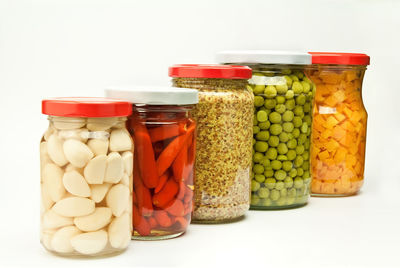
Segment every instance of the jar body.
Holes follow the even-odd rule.
[[[177,237],[185,232],[191,220],[193,193],[193,170],[195,158],[196,143],[195,122],[191,117],[191,105],[180,106],[164,105],[134,105],[132,115],[129,120],[129,128],[134,138],[135,148],[133,185],[134,189],[133,208],[133,227],[134,231],[132,239],[141,240],[157,240]]]
[[[131,237],[132,193],[133,146],[131,137],[125,126],[126,117],[90,118],[49,116],[50,124],[40,143],[41,174],[41,242],[46,249],[58,255],[71,256],[94,256],[117,253],[123,251],[128,245]]]
[[[309,76],[317,86],[314,111],[314,118],[312,164],[313,176],[312,187],[312,194],[322,196],[344,196],[356,194],[362,186],[364,177],[364,170],[366,135],[367,113],[363,104],[361,91],[362,87],[362,82],[365,71],[365,66],[333,65],[316,65],[309,69]]]
[[[250,199],[251,138],[252,134],[253,104],[253,96],[246,88],[247,81],[242,79],[238,80],[201,78],[173,78],[173,86],[187,88],[199,89],[199,102],[193,111],[193,115],[198,125],[197,147],[195,167],[194,204],[193,221],[204,223],[229,222],[239,218],[249,209]]]
[[[299,207],[308,203],[311,179],[310,168],[310,157],[312,122],[312,107],[315,88],[304,72],[304,67],[295,65],[265,65],[261,64],[252,66],[254,76],[248,81],[255,98],[254,104],[253,143],[253,164],[251,187],[252,192],[251,209],[275,209]]]

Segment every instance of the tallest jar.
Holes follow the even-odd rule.
[[[251,76],[251,68],[242,66],[208,65],[176,65],[169,68],[169,74],[173,79],[173,85],[178,87],[199,89],[199,102],[193,111],[193,115],[197,122],[197,138],[194,192],[194,210],[192,220],[196,222],[210,223],[219,222],[228,222],[240,218],[248,210],[250,202],[250,180],[252,145],[253,96],[246,87],[247,81]]]
[[[249,82],[249,88],[254,94],[253,150],[251,190],[252,192],[251,209],[276,209],[297,207],[307,204],[311,179],[310,170],[310,143],[312,116],[312,106],[315,87],[306,76],[304,70],[311,62],[311,56],[306,53],[270,51],[226,51],[218,55],[219,63],[247,65],[253,69],[253,75]]]

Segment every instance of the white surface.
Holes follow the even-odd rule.
[[[400,266],[400,175],[399,171],[400,131],[399,107],[400,93],[399,79],[400,45],[400,1],[370,0],[257,1],[207,0],[200,1],[66,0],[38,0],[32,1],[0,0],[0,112],[1,116],[0,159],[1,182],[0,193],[0,267],[13,265],[38,266],[110,266],[193,265],[263,267],[317,267],[323,264],[340,267],[364,266],[381,267],[385,265]],[[312,199],[309,206],[294,210],[267,212],[249,212],[245,221],[229,225],[191,226],[187,235],[177,239],[160,242],[133,242],[128,252],[116,257],[97,260],[70,260],[53,256],[45,252],[39,243],[39,140],[47,125],[46,116],[40,114],[40,102],[43,98],[61,96],[102,96],[104,87],[114,84],[170,85],[167,67],[176,63],[209,63],[214,61],[216,52],[231,49],[262,49],[361,52],[371,56],[371,65],[366,72],[363,91],[365,105],[369,113],[365,186],[361,195],[349,198],[325,199]]]
[[[258,50],[240,50],[238,51],[222,51],[217,53],[216,60],[219,63],[253,63],[276,64],[299,64],[304,65],[311,64],[311,55],[306,52],[308,51],[303,52],[289,51],[280,51]]]

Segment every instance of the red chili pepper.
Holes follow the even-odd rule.
[[[158,207],[162,208],[166,206],[175,196],[178,192],[179,188],[178,189],[178,184],[172,179],[170,178],[165,184],[161,191],[153,195],[153,204]]]
[[[183,199],[185,195],[186,189],[187,187],[185,182],[181,181],[179,183],[179,189],[178,194],[176,198],[182,200],[183,200]]]
[[[170,218],[166,212],[164,211],[155,211],[155,215],[154,216],[158,223],[161,227],[170,227],[172,224],[172,222]]]
[[[186,133],[186,127],[185,123],[181,122],[177,123],[179,124],[174,124],[162,126],[150,129],[149,132],[150,137],[152,142],[154,143],[158,141],[160,141],[171,138],[176,136],[181,135]]]
[[[180,181],[184,181],[184,171],[187,167],[187,157],[188,155],[187,142],[185,142],[177,156],[174,161],[172,165],[172,168],[174,176],[175,181],[179,182]]]
[[[149,216],[152,214],[153,210],[152,199],[151,194],[149,189],[145,187],[140,177],[140,175],[138,171],[137,173],[137,168],[138,164],[137,161],[134,161],[135,165],[134,169],[133,182],[133,188],[134,190],[140,215]]]
[[[188,220],[183,217],[176,217],[174,220],[174,224],[176,224],[180,227],[177,227],[181,230],[185,230],[188,225]]]
[[[159,178],[157,174],[157,168],[155,159],[154,152],[150,138],[146,128],[140,122],[136,122],[134,126],[135,150],[137,153],[135,157],[138,161],[139,167],[143,181],[147,188],[154,188],[157,186]]]
[[[159,182],[157,186],[154,190],[154,193],[157,193],[163,188],[169,177],[167,172],[165,173],[160,177]]]
[[[132,221],[134,229],[140,234],[140,235],[145,236],[149,235],[151,233],[151,229],[149,224],[146,219],[139,214],[139,211],[137,207],[135,206],[133,207],[132,216]]]
[[[132,195],[132,204],[135,205],[137,204],[137,198],[135,193],[133,190]]]
[[[192,132],[194,132],[195,128],[195,124],[191,124],[188,129],[187,133],[183,135],[177,137],[172,141],[167,146],[160,155],[157,160],[157,167],[158,175],[160,176],[170,167],[172,163],[175,159],[180,150],[187,140]]]
[[[184,203],[188,203],[192,201],[193,197],[193,191],[191,189],[187,188],[186,191],[185,196],[183,201]]]
[[[183,171],[183,178],[187,181],[189,181],[191,173],[193,173],[195,160],[196,141],[194,135],[194,133],[190,138],[189,136],[190,141],[192,141],[191,145],[189,146],[188,151],[187,162]]]
[[[149,220],[148,221],[151,229],[154,229],[158,224],[155,218],[151,217],[147,219]]]
[[[181,200],[177,199],[176,199],[172,201],[171,201],[165,209],[165,211],[169,213],[170,215],[180,217],[178,216],[182,216],[186,215],[184,213],[185,211],[184,206]]]

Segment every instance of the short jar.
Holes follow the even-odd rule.
[[[199,90],[199,102],[193,111],[193,115],[197,123],[197,150],[196,154],[193,222],[206,223],[230,222],[241,218],[249,208],[250,198],[250,181],[252,137],[253,105],[253,95],[246,87],[247,79],[251,77],[251,68],[242,66],[206,65],[176,65],[169,68],[169,74],[172,79],[173,86],[184,88],[194,88]]]
[[[125,126],[127,116],[131,114],[131,106],[129,102],[100,98],[57,98],[42,100],[42,113],[48,115],[49,126],[41,140],[40,147],[41,177],[41,228],[40,232],[41,242],[48,251],[64,256],[97,256],[121,252],[127,248],[131,237],[133,148],[131,137]]]
[[[252,68],[253,74],[248,87],[254,94],[253,148],[251,183],[251,209],[263,210],[291,208],[303,206],[308,202],[311,179],[310,164],[310,158],[312,123],[312,107],[315,88],[305,74],[305,69],[311,62],[311,57],[308,53],[280,51],[226,51],[218,54],[218,62],[226,64],[235,64],[246,65]]]
[[[133,198],[133,240],[158,240],[172,238],[182,235],[186,230],[191,220],[193,193],[193,183],[196,142],[196,123],[191,114],[192,109],[198,101],[197,90],[185,90],[170,87],[162,88],[149,87],[147,88],[114,88],[107,91],[107,96],[126,99],[132,103],[133,112],[128,122],[128,128],[134,138],[135,150],[134,155]]]
[[[364,178],[366,139],[367,113],[362,100],[362,84],[365,71],[371,59],[366,54],[352,53],[311,52],[313,65],[309,68],[308,75],[317,86],[314,109],[313,148],[311,156],[312,171],[313,177],[311,189],[313,196],[347,196],[356,194],[363,186]]]

